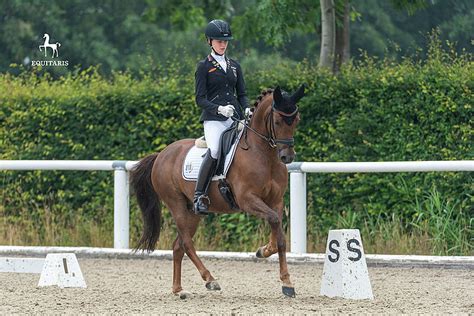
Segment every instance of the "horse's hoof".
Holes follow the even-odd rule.
[[[205,284],[207,285],[205,285],[208,290],[212,290],[216,291],[221,290],[221,288],[219,284],[218,285],[217,281],[210,281]]]
[[[263,251],[264,247],[260,247],[257,251],[256,253],[256,257],[261,259],[265,258],[263,254]]]
[[[174,294],[180,297],[179,298],[184,300],[185,299],[191,298],[192,296],[193,295],[189,292],[183,290],[177,293]]]
[[[294,287],[282,286],[282,291],[285,296],[292,297],[294,298],[296,296]]]

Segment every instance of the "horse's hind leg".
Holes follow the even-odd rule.
[[[178,235],[173,243],[173,285],[172,292],[175,294],[180,296],[180,298],[186,298],[191,295],[182,289],[181,282],[182,260],[184,256],[184,250],[182,246],[182,242],[179,235]]]
[[[183,290],[181,286],[181,264],[184,253],[186,253],[198,270],[202,278],[206,283],[206,287],[210,290],[221,290],[219,285],[209,271],[204,265],[196,253],[192,239],[196,231],[201,218],[185,208],[179,208],[183,211],[178,214],[172,211],[172,213],[176,223],[178,231],[178,236],[173,245],[173,262],[174,266],[173,287],[173,293],[178,294],[182,292]]]

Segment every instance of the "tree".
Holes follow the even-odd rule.
[[[319,5],[314,6],[314,1],[308,0],[260,0],[256,4],[247,6],[243,14],[234,18],[233,22],[233,26],[242,37],[246,44],[250,44],[256,40],[262,40],[275,47],[281,47],[284,43],[288,42],[292,33],[317,34],[320,23],[320,10]]]
[[[342,15],[340,11],[336,6],[336,22],[335,56],[333,72],[338,73],[341,65],[349,61],[350,57],[350,4],[349,0],[344,0],[344,4],[342,10]]]
[[[339,70],[341,65],[350,59],[350,21],[356,19],[359,15],[349,0],[320,0],[319,4],[309,0],[263,0],[252,6],[249,6],[243,15],[235,18],[236,24],[239,29],[239,33],[243,34],[247,39],[252,38],[261,39],[272,46],[279,47],[288,41],[292,32],[300,32],[321,35],[319,66],[331,70],[336,74]],[[413,14],[418,10],[425,8],[429,5],[428,0],[391,0],[392,5],[399,10],[406,10],[409,14]]]
[[[350,56],[349,45],[349,22],[351,14],[355,17],[355,12],[351,10],[349,0],[320,0],[320,6],[309,0],[262,0],[253,6],[249,6],[244,14],[235,18],[237,29],[246,38],[262,39],[268,44],[279,47],[288,41],[292,32],[314,34],[317,41],[321,41],[319,64],[322,67],[337,71],[342,63],[348,61]]]
[[[336,32],[336,18],[334,4],[334,0],[320,0],[321,14],[321,47],[320,52],[319,67],[328,69],[332,68],[334,59],[335,52]]]
[[[299,60],[306,58],[315,63],[319,62],[321,38],[321,12],[320,1],[308,0],[147,0],[126,1],[122,0],[97,1],[93,0],[72,1],[50,0],[47,6],[40,0],[23,1],[19,0],[0,1],[0,68],[0,72],[20,73],[20,68],[11,68],[10,64],[28,64],[28,60],[44,59],[44,53],[38,50],[44,33],[50,33],[52,40],[62,42],[58,58],[69,60],[69,67],[50,67],[42,69],[57,76],[73,71],[100,64],[100,73],[107,74],[114,70],[130,70],[134,73],[164,68],[178,58],[187,61],[177,63],[184,74],[190,72],[195,65],[195,60],[208,52],[203,33],[206,24],[210,19],[221,18],[230,21],[235,39],[231,51],[233,56],[240,59],[243,63],[258,64],[263,59],[272,60],[276,56],[285,59]],[[349,60],[351,53],[356,59],[361,49],[369,55],[383,56],[388,53],[397,58],[412,52],[416,53],[417,47],[426,47],[427,39],[425,35],[435,28],[440,29],[440,39],[457,43],[456,49],[473,52],[472,37],[474,30],[474,0],[393,0],[389,1],[367,0],[362,1],[332,0],[334,4],[335,24],[335,51],[325,55],[334,57],[332,70],[337,73],[341,65]]]

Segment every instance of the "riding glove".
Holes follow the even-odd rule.
[[[234,115],[234,111],[235,109],[233,105],[229,104],[230,105],[222,106],[218,106],[217,112],[222,115],[228,118],[232,117]]]

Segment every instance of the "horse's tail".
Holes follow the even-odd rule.
[[[143,222],[144,226],[142,235],[135,250],[141,249],[150,252],[154,250],[160,234],[161,222],[161,208],[159,196],[154,190],[151,179],[152,168],[158,153],[154,153],[141,159],[137,165],[132,170],[130,176],[130,182],[142,213]]]

